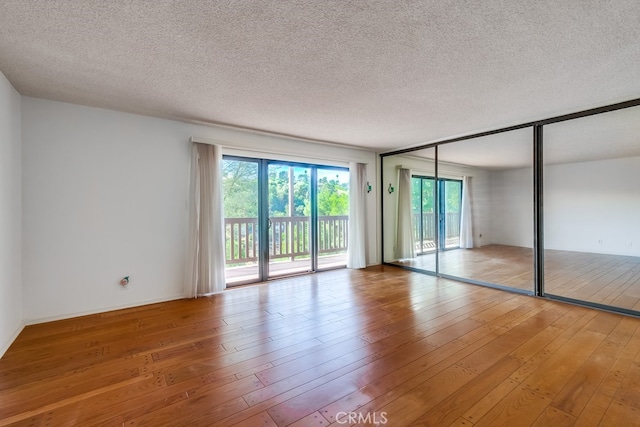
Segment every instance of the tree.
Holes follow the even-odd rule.
[[[318,214],[331,216],[348,215],[349,203],[349,198],[348,183],[340,183],[338,174],[336,178],[331,180],[326,177],[323,177],[318,180]]]
[[[223,198],[224,214],[226,218],[257,218],[258,214],[258,164],[253,162],[228,160],[224,160],[222,169],[223,179]]]
[[[293,188],[293,216],[311,216],[310,186],[311,188],[309,168],[285,165],[273,164],[268,167],[268,191],[269,217],[280,217],[289,216],[290,192]],[[258,164],[254,162],[230,160],[223,160],[223,191],[224,213],[226,218],[258,218]],[[322,171],[318,180],[318,215],[348,215],[349,197],[348,182],[340,182],[340,175],[336,174],[334,179],[328,171]],[[290,172],[293,172],[293,182],[290,184]]]

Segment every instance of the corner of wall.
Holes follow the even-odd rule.
[[[0,234],[3,238],[0,242],[0,357],[4,354],[24,327],[24,319],[22,267],[22,135],[21,112],[21,96],[0,71]]]

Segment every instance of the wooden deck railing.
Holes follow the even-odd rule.
[[[225,218],[225,233],[226,245],[225,256],[227,264],[248,262],[257,261],[259,252],[258,243],[258,222],[257,218]]]
[[[293,260],[297,257],[310,256],[310,217],[271,217],[269,231],[269,257],[273,259],[282,258],[289,258]],[[258,218],[225,218],[226,252],[226,264],[233,264],[258,261]],[[348,239],[348,216],[318,216],[318,241],[320,254],[327,254],[343,252],[347,249]]]
[[[460,232],[460,212],[446,212],[446,238],[451,238],[459,236]],[[425,240],[435,240],[435,213],[422,213],[423,239]],[[414,237],[416,241],[420,240],[420,213],[414,213]]]

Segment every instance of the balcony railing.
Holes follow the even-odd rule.
[[[271,217],[269,231],[269,259],[288,258],[293,261],[296,257],[300,258],[310,256],[310,244],[311,240],[310,217]],[[226,254],[226,264],[235,264],[253,262],[257,261],[259,252],[258,243],[258,218],[225,218]],[[346,251],[348,242],[348,215],[342,216],[318,216],[318,238],[319,254],[333,254]]]
[[[446,237],[449,238],[460,236],[460,212],[446,212],[445,215]],[[435,239],[435,213],[422,213],[423,238],[426,240],[430,240]],[[417,241],[420,239],[420,213],[414,213],[414,237]]]
[[[414,213],[414,238],[417,251],[433,250],[435,246],[436,227],[435,222],[435,213],[423,213],[421,218],[421,213]],[[445,229],[446,247],[457,246],[456,241],[460,234],[460,212],[445,212]],[[420,228],[420,224],[421,220],[423,233],[421,241]]]

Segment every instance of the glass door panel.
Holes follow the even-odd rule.
[[[258,180],[259,163],[256,161],[223,159],[223,200],[226,244],[225,251],[226,266],[225,273],[228,286],[259,280],[259,246],[258,195],[259,191]]]
[[[414,231],[417,256],[436,251],[435,207],[435,179],[427,177],[418,177],[414,176],[412,179],[412,204],[414,219]]]
[[[225,250],[226,264],[225,273],[228,286],[260,281],[282,276],[345,266],[348,240],[349,190],[349,171],[345,168],[226,156],[223,159],[223,198],[226,246]]]
[[[442,227],[441,230],[440,248],[444,250],[447,249],[459,248],[460,232],[460,216],[461,208],[462,182],[458,180],[448,180],[441,180],[441,194],[440,192],[441,201],[440,205],[442,209],[440,219]]]
[[[311,244],[311,201],[310,182],[311,168],[279,163],[269,163],[268,168],[268,213],[269,243],[268,276],[272,277],[312,271]]]
[[[347,259],[348,228],[349,214],[349,171],[345,170],[326,169],[318,168],[317,173],[317,219],[318,261],[318,269],[325,269],[345,266]]]

